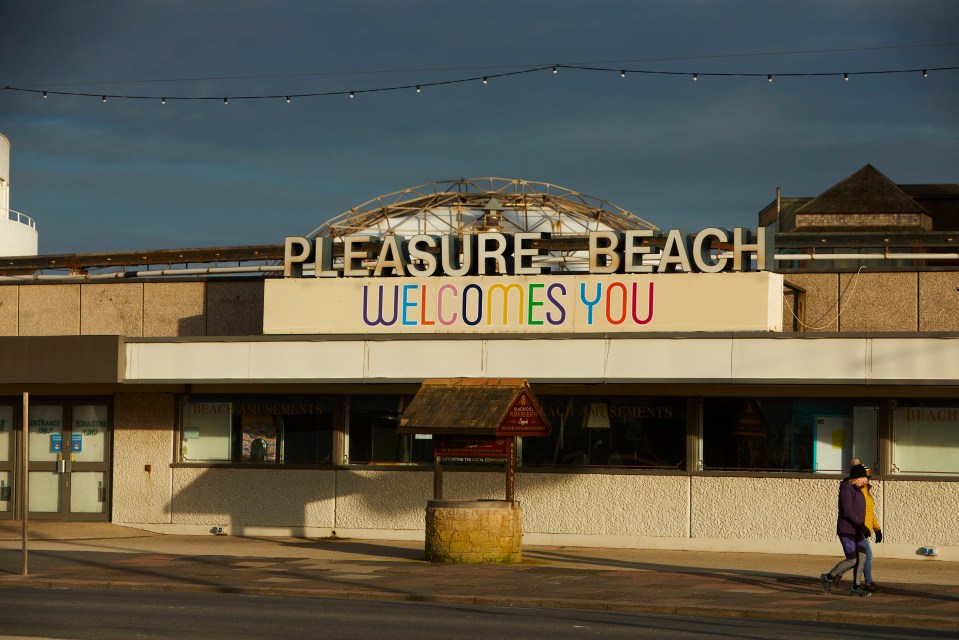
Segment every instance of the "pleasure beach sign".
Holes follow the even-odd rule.
[[[264,334],[383,334],[387,333],[464,334],[536,334],[674,331],[781,331],[783,306],[782,275],[764,271],[767,252],[762,229],[754,242],[739,228],[730,237],[724,230],[708,229],[693,236],[676,232],[665,234],[661,252],[641,243],[652,231],[590,233],[588,273],[547,273],[548,266],[535,264],[544,251],[533,246],[544,234],[481,233],[461,239],[454,236],[415,236],[411,238],[355,236],[344,238],[342,262],[334,268],[331,239],[286,238],[285,278],[265,281]],[[731,242],[732,250],[719,253],[709,248],[713,242]]]

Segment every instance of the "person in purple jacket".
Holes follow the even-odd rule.
[[[845,557],[827,573],[821,575],[821,586],[824,593],[830,593],[835,580],[851,568],[853,569],[853,584],[850,595],[862,597],[872,596],[871,592],[863,588],[860,583],[860,567],[865,561],[866,552],[862,541],[868,538],[871,533],[864,523],[866,512],[866,501],[861,489],[868,481],[867,471],[861,463],[851,466],[849,477],[840,484],[838,507],[837,531]]]

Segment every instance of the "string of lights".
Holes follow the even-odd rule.
[[[164,105],[172,101],[222,101],[226,106],[232,101],[283,99],[290,104],[294,98],[309,98],[343,96],[353,99],[358,95],[409,90],[422,93],[424,89],[450,85],[477,82],[488,85],[491,80],[548,71],[556,76],[561,69],[592,72],[615,73],[625,79],[629,74],[651,76],[684,76],[696,81],[702,78],[765,78],[768,83],[772,83],[775,77],[836,77],[848,82],[852,76],[866,76],[920,73],[926,79],[930,73],[959,70],[959,66],[872,70],[865,71],[791,72],[768,73],[764,72],[719,72],[675,71],[603,67],[567,64],[554,64],[513,71],[430,82],[360,89],[317,92],[227,96],[151,95],[79,92],[6,85],[2,90],[7,91],[39,94],[45,99],[51,96],[85,97],[98,98],[105,103],[110,99],[125,100],[147,100],[158,101]]]
[[[265,79],[348,76],[464,71],[484,70],[488,73],[494,70],[508,70],[538,68],[553,65],[544,63],[524,63],[526,64],[396,68],[273,74],[185,77],[76,82],[12,83],[27,88],[34,88],[43,85],[48,89],[54,87],[173,83]],[[598,60],[567,62],[566,65],[616,65],[656,62],[670,62],[755,57],[792,56],[831,53],[857,53],[906,49],[959,47],[959,43],[935,43],[926,44],[885,45],[881,46],[751,52],[649,57],[611,60]]]

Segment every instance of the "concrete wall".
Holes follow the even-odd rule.
[[[167,524],[171,522],[170,497],[173,471],[169,465],[174,451],[175,417],[174,397],[169,394],[133,393],[119,393],[114,400],[113,469],[113,520],[134,524]]]
[[[799,331],[810,332],[959,332],[959,272],[926,272],[870,273],[867,269],[856,273],[818,273],[786,274],[785,280],[804,289],[805,317]],[[790,333],[793,322],[792,301],[787,297],[784,312],[784,330]]]
[[[19,287],[4,287],[0,286],[0,336],[15,336],[19,335]]]
[[[840,332],[911,332],[918,331],[918,273],[870,273],[864,272],[840,275],[840,288],[842,299],[840,306],[842,313],[839,319]]]
[[[528,544],[833,555],[841,553],[835,533],[838,480],[834,478],[782,478],[607,474],[517,473],[516,496],[522,505],[524,541]],[[178,468],[155,474],[156,480],[171,479],[167,502],[137,472],[143,465],[127,457],[122,461],[131,468],[117,472],[113,522],[162,532],[204,534],[217,525],[233,535],[295,535],[424,540],[426,502],[432,497],[432,472],[407,470],[315,470],[244,468]],[[873,493],[886,540],[874,548],[879,557],[917,558],[917,548],[933,544],[942,560],[959,561],[959,536],[954,515],[959,511],[959,493],[954,482],[904,481],[876,482]],[[502,470],[485,473],[445,472],[444,500],[503,498],[505,481]],[[167,443],[140,437],[141,449],[166,450]],[[123,412],[131,418],[139,412],[131,403]]]
[[[177,283],[171,282],[144,283],[143,304],[144,317],[143,324],[143,337],[194,336],[206,335],[206,306],[205,299],[206,285],[202,282]]]
[[[115,334],[134,337],[262,335],[263,319],[263,281],[212,280],[204,282],[174,282],[0,285],[0,335],[44,335]],[[800,332],[928,332],[959,331],[959,272],[928,272],[872,273],[867,270],[856,273],[814,273],[786,274],[786,281],[803,288],[805,312]],[[793,315],[792,300],[787,298],[784,313],[784,332],[791,332]]]
[[[80,331],[80,293],[81,285],[66,284],[56,285],[28,285],[19,287],[19,336],[61,336],[78,335]]]
[[[210,281],[206,282],[152,282],[138,283],[122,282],[67,284],[0,285],[0,335],[13,336],[122,335],[128,337],[149,337],[262,335],[263,301],[263,281]]]
[[[241,534],[250,527],[313,529],[331,529],[334,524],[335,503],[334,498],[334,472],[277,468],[175,468],[173,472],[171,508],[173,525],[200,525],[201,531],[217,525],[232,533]]]
[[[959,272],[928,272],[919,274],[919,330],[931,332],[959,332]]]
[[[884,482],[883,506],[884,516],[881,520],[884,532],[892,543],[910,543],[914,545],[946,547],[959,552],[959,485],[952,482],[917,481]],[[950,558],[959,559],[958,553]]]

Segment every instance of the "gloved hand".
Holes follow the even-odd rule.
[[[877,529],[875,532],[875,540],[877,544],[882,542],[883,538],[883,535],[881,530]]]
[[[871,531],[866,525],[862,524],[863,525],[858,525],[858,530],[860,535],[863,539],[867,539],[871,537]]]

